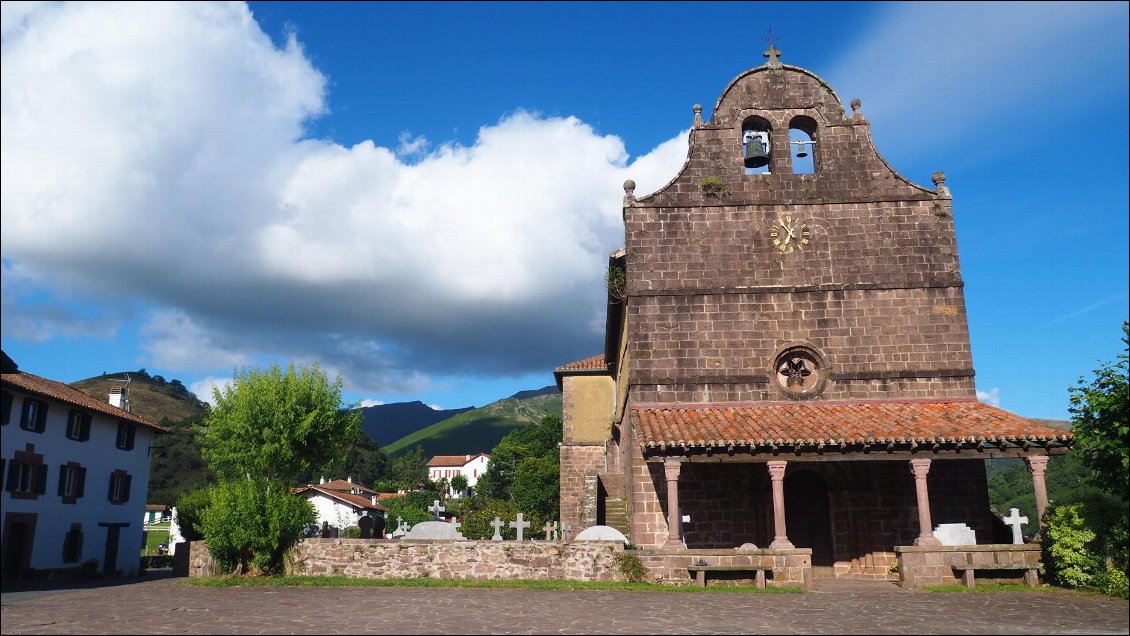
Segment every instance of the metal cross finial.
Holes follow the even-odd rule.
[[[769,44],[769,48],[763,54],[763,56],[769,58],[766,64],[771,67],[778,67],[781,65],[779,59],[778,59],[782,52],[776,48],[774,44],[779,39],[772,36],[772,30],[770,26],[769,35],[765,40]]]

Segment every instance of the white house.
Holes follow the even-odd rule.
[[[168,430],[124,410],[61,383],[20,371],[7,354],[3,354],[0,375],[3,456],[0,471],[3,476],[1,569],[6,580],[24,576],[31,567],[38,571],[74,569],[84,562],[96,560],[102,574],[138,574],[143,537],[142,522],[146,504],[153,437]]]
[[[456,498],[467,496],[473,491],[479,478],[486,470],[489,464],[490,456],[482,452],[474,455],[442,456],[434,456],[427,464],[430,480],[435,481],[445,478],[449,484],[455,475],[463,475],[467,480],[468,488],[459,492],[450,491],[451,496]]]
[[[359,525],[360,517],[367,513],[372,515],[387,512],[387,508],[378,502],[376,491],[354,482],[350,479],[326,481],[324,476],[318,485],[310,485],[292,489],[293,493],[304,498],[312,503],[317,515],[317,523],[320,527],[324,523],[339,530]]]

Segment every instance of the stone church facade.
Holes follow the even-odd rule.
[[[619,526],[636,546],[666,554],[721,554],[741,548],[806,556],[806,576],[888,578],[900,546],[936,546],[933,525],[965,522],[983,544],[1008,543],[1009,533],[989,508],[984,460],[1020,456],[1028,461],[1041,514],[1047,501],[1041,477],[1049,455],[1068,451],[1071,435],[977,401],[951,200],[943,175],[935,172],[932,189],[909,182],[884,161],[875,148],[858,99],[847,110],[832,88],[810,71],[781,63],[771,46],[767,63],[738,75],[722,92],[707,122],[696,105],[687,159],[680,173],[658,192],[636,199],[633,181],[624,184],[625,247],[612,254],[605,352],[554,370],[564,393],[564,440],[561,450],[561,521],[578,528],[600,523]]]

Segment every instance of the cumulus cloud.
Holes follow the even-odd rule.
[[[233,378],[218,378],[213,376],[209,376],[201,380],[190,384],[188,388],[193,393],[201,400],[215,407],[214,389],[222,393],[233,384]]]
[[[369,399],[363,399],[358,405],[363,408],[382,405],[387,403],[385,401]]]
[[[602,276],[608,253],[623,242],[620,204],[624,179],[635,179],[639,196],[659,188],[678,171],[687,153],[685,132],[632,161],[618,137],[599,133],[580,119],[517,111],[481,128],[472,145],[440,144],[406,134],[394,150],[365,141],[349,147],[303,137],[304,125],[325,112],[326,78],[308,61],[295,37],[276,48],[243,4],[95,3],[4,8],[0,155],[3,258],[47,281],[57,296],[78,291],[110,304],[126,290],[154,309],[142,326],[143,347],[149,366],[206,372],[249,364],[258,357],[322,361],[356,391],[419,390],[437,373],[513,374],[546,369],[601,347],[590,326],[603,308]]]
[[[976,390],[976,396],[979,401],[1000,408],[1000,389],[995,387],[988,391]]]

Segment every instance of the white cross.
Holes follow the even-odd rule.
[[[1013,544],[1023,544],[1024,542],[1020,526],[1029,522],[1027,516],[1020,516],[1018,508],[1011,508],[1009,516],[1003,519],[1004,524],[1011,526],[1013,535]]]
[[[572,527],[570,523],[566,523],[561,526],[561,538],[566,541],[570,539],[571,535]]]
[[[519,512],[517,515],[517,521],[509,523],[509,527],[517,529],[517,541],[523,541],[523,532],[525,528],[529,528],[531,524],[524,520],[523,513]]]
[[[557,522],[547,522],[543,528],[546,534],[545,541],[550,541],[555,539],[556,528]]]
[[[503,538],[500,533],[501,527],[505,526],[506,522],[501,521],[501,520],[497,515],[493,521],[490,525],[494,527],[494,535],[491,540],[501,541]]]
[[[433,520],[440,521],[440,513],[445,511],[445,507],[441,506],[439,500],[434,500],[433,505],[427,509],[433,513]]]

